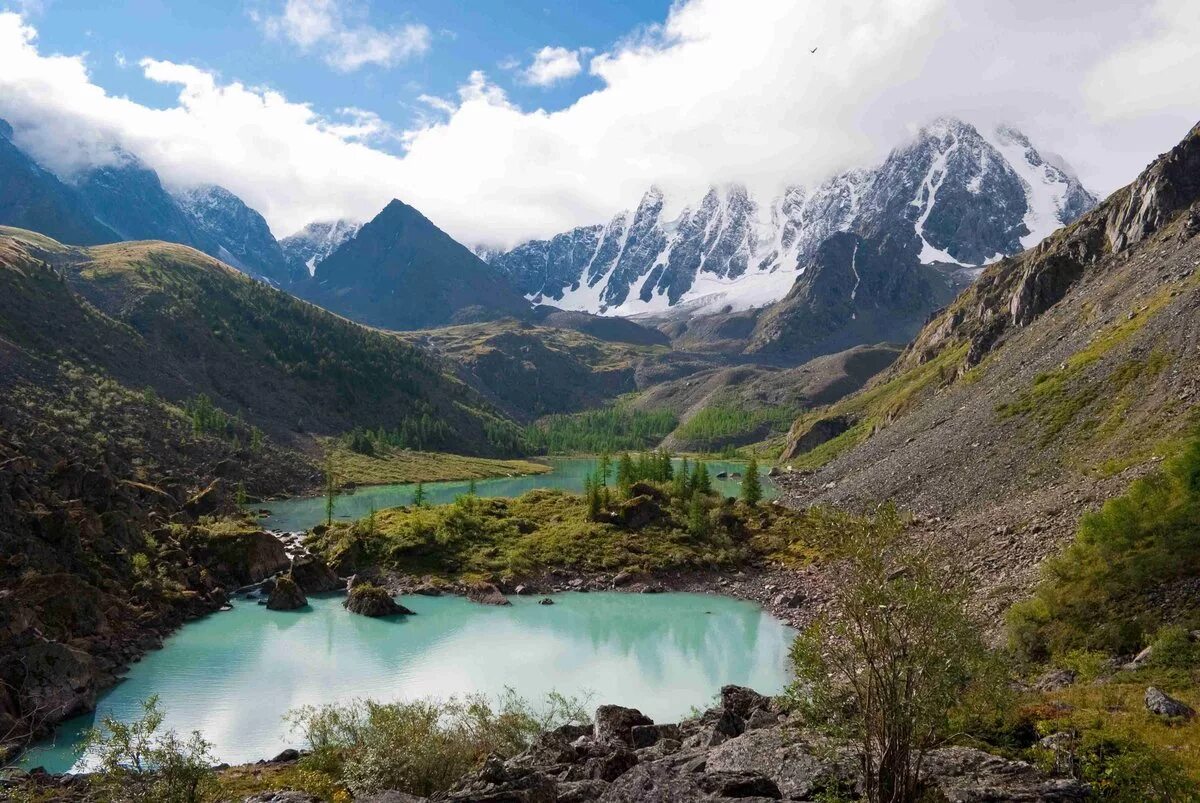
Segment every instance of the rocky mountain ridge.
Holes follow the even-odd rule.
[[[853,508],[869,507],[887,498],[919,515],[930,538],[942,543],[972,577],[986,611],[997,614],[1034,580],[1040,562],[1073,536],[1081,514],[1113,496],[1157,462],[1199,424],[1193,403],[1200,393],[1200,236],[1200,130],[1198,126],[1136,179],[1076,222],[1032,249],[988,268],[976,283],[926,325],[893,366],[861,392],[796,420],[782,461],[797,470],[779,478],[790,504],[826,503]]]
[[[944,263],[969,270],[1029,246],[1090,208],[1096,201],[1073,174],[1043,158],[1024,135],[1009,126],[985,133],[960,120],[942,118],[922,129],[913,142],[892,152],[880,166],[840,173],[810,191],[796,185],[768,203],[751,197],[743,186],[715,187],[672,220],[663,216],[667,202],[661,190],[651,187],[634,210],[619,213],[607,224],[580,227],[546,240],[533,240],[504,253],[483,252],[491,264],[531,299],[565,308],[614,315],[657,313],[676,308],[711,311],[760,307],[786,296],[803,265],[829,235],[848,231],[870,239],[894,238],[912,251],[922,264]]]

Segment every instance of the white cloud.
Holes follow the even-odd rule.
[[[1165,109],[1177,109],[1196,116],[1200,107],[1200,9],[1195,0],[1157,0],[1149,17],[1142,25],[1133,27],[1131,40],[1121,46],[1090,73],[1085,84],[1087,101],[1095,114],[1107,120],[1128,119],[1158,113]]]
[[[522,73],[524,81],[535,86],[548,87],[576,76],[582,71],[580,56],[588,52],[571,50],[563,47],[545,46],[535,53],[532,64]]]
[[[428,51],[432,35],[428,27],[421,24],[408,24],[395,29],[383,30],[364,24],[354,25],[346,18],[352,14],[346,7],[345,0],[286,0],[281,14],[258,19],[270,35],[285,38],[304,51],[317,51],[328,64],[339,71],[352,72],[366,65],[391,67]]]
[[[215,180],[261,211],[278,234],[287,234],[313,219],[372,217],[392,196],[406,200],[463,242],[503,245],[606,219],[656,182],[678,203],[694,200],[712,182],[740,181],[766,195],[791,182],[811,184],[837,170],[876,161],[920,124],[943,113],[981,122],[1012,121],[1045,150],[1064,154],[1091,187],[1104,193],[1129,180],[1154,156],[1172,146],[1195,121],[1198,91],[1182,78],[1163,94],[1122,77],[1118,92],[1093,89],[1114,86],[1128,49],[1176,40],[1169,25],[1193,24],[1178,16],[1189,0],[1160,0],[1142,9],[1113,0],[873,0],[836,4],[807,0],[763,0],[748,7],[739,0],[678,0],[664,23],[641,30],[592,59],[589,68],[603,85],[562,110],[523,110],[481,71],[468,75],[456,97],[422,97],[428,118],[402,135],[407,150],[399,157],[370,146],[387,124],[358,109],[329,120],[296,99],[219,78],[195,67],[164,61],[142,61],[147,79],[179,87],[177,103],[157,110],[106,93],[88,74],[85,56],[39,53],[33,28],[12,14],[0,16],[0,116],[13,122],[20,143],[63,172],[106,157],[116,143],[136,153],[176,186]],[[324,48],[330,40],[325,17],[297,17],[297,34]],[[1173,79],[1166,58],[1149,60],[1161,80]]]

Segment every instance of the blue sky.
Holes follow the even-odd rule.
[[[185,3],[162,0],[0,0],[0,80],[0,116],[13,125],[16,141],[44,165],[66,177],[129,150],[157,171],[170,188],[220,183],[262,213],[279,237],[315,220],[370,219],[393,197],[413,204],[459,241],[498,248],[603,221],[635,205],[652,184],[664,190],[671,213],[700,200],[711,186],[738,183],[767,206],[787,187],[812,187],[838,171],[875,164],[938,116],[956,116],[983,129],[1003,122],[1024,131],[1038,149],[1065,157],[1088,187],[1102,196],[1129,180],[1194,125],[1200,104],[1200,18],[1193,0],[885,0],[669,0],[542,2],[523,0],[210,0]],[[525,71],[540,62],[541,86]]]
[[[417,100],[422,94],[451,98],[473,70],[483,70],[520,108],[556,110],[569,105],[582,95],[600,88],[602,82],[587,73],[586,54],[581,75],[542,88],[520,79],[520,68],[528,67],[535,52],[546,46],[602,51],[649,25],[663,22],[670,5],[666,0],[590,3],[526,0],[496,0],[384,2],[363,0],[348,7],[348,23],[387,31],[414,24],[429,28],[429,49],[392,66],[366,65],[349,72],[331,69],[316,50],[306,52],[283,36],[269,35],[260,21],[282,12],[283,0],[206,0],[202,2],[168,2],[164,0],[115,0],[109,3],[74,0],[42,0],[25,15],[37,26],[42,52],[84,53],[96,84],[148,106],[165,109],[176,102],[178,88],[148,81],[137,66],[142,57],[186,63],[217,73],[221,79],[274,89],[328,116],[345,107],[367,108],[401,130],[410,127],[429,106]],[[378,147],[399,151],[399,143],[379,140]]]

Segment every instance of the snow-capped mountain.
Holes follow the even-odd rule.
[[[279,241],[283,253],[293,272],[295,278],[314,275],[317,265],[335,251],[344,243],[355,236],[362,227],[362,223],[341,219],[334,221],[316,222],[310,223],[301,230]]]
[[[285,284],[290,280],[288,263],[263,216],[249,207],[237,196],[220,186],[206,185],[178,193],[175,198],[196,229],[218,246],[217,257],[242,271],[277,284]]]
[[[665,219],[663,192],[651,187],[635,210],[618,213],[608,224],[580,227],[548,239],[528,242],[504,253],[482,255],[532,300],[568,309],[615,315],[630,315],[682,308],[694,311],[761,307],[785,297],[821,242],[836,232],[850,232],[875,239],[893,237],[924,264],[945,263],[969,270],[1024,249],[1093,207],[1096,200],[1069,170],[1046,161],[1022,133],[1006,126],[984,134],[966,122],[943,118],[923,128],[912,143],[893,151],[881,165],[839,174],[810,191],[795,185],[768,203],[759,202],[738,185],[713,189],[673,219]]]

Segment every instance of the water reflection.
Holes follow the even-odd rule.
[[[104,696],[96,713],[132,719],[142,699],[157,693],[167,714],[166,726],[181,731],[200,730],[216,744],[215,754],[230,763],[268,757],[290,743],[281,716],[293,707],[361,696],[389,700],[477,692],[495,696],[508,687],[533,700],[553,690],[571,694],[593,692],[595,701],[635,705],[659,721],[670,721],[709,701],[723,683],[741,683],[772,693],[785,685],[785,658],[792,631],[750,604],[717,596],[685,594],[635,595],[608,593],[556,595],[554,606],[539,606],[533,598],[515,598],[511,607],[478,606],[457,598],[404,598],[418,616],[387,621],[345,613],[339,594],[310,597],[311,610],[291,613],[271,612],[249,602],[187,626],[131,670],[129,678]],[[27,756],[25,764],[63,772],[76,762],[71,747],[96,714],[70,721],[60,732],[58,746]]]

